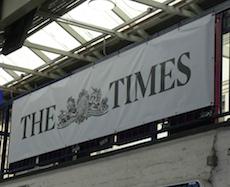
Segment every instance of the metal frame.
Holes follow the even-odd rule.
[[[222,98],[222,19],[223,17],[221,12],[220,14],[216,16],[215,35],[215,83],[214,81],[215,88],[215,92],[214,90],[215,96],[215,113],[217,114],[222,113],[221,106]]]
[[[35,164],[34,167],[30,166],[32,170],[20,173],[20,171],[23,171],[23,168],[20,168],[19,172],[13,171],[18,174],[11,178],[5,179],[1,181],[4,182],[4,180],[12,180],[14,179],[41,173],[48,171],[79,164],[93,160],[94,160],[114,155],[144,147],[155,145],[161,143],[170,141],[187,136],[205,132],[210,131],[216,129],[220,129],[229,128],[230,121],[226,121],[226,122],[217,123],[213,123],[207,124],[203,126],[198,125],[197,127],[190,129],[188,129],[161,139],[154,139],[151,141],[149,141],[142,143],[137,144],[120,149],[109,152],[107,152],[93,156],[89,156],[89,154],[83,154],[83,157],[79,157],[78,159],[72,159],[76,154],[76,152],[71,152],[61,155],[58,159],[52,158],[49,163],[48,161],[48,166],[44,168],[43,167],[35,169],[33,168],[37,165],[38,167],[39,165]],[[167,127],[159,131],[157,131],[157,133],[159,133],[172,130],[176,128],[180,128],[185,126],[186,124],[182,123],[182,124],[172,127]],[[212,116],[213,119],[222,117],[230,114],[229,112],[224,114],[216,116]],[[5,168],[3,174],[7,175],[8,174],[13,174],[9,170]],[[71,158],[71,160],[67,159],[66,161],[62,162],[63,159],[68,158],[66,157]],[[196,124],[197,120],[194,121],[190,123],[192,124]],[[152,132],[153,135],[151,137],[155,137],[154,135],[156,132]],[[89,147],[89,151],[95,151],[94,149],[92,150]],[[78,150],[77,146],[76,148],[72,147],[77,151]],[[26,171],[29,167],[25,166]],[[52,162],[56,164],[52,165]],[[201,121],[205,120],[207,119],[203,119]]]
[[[4,178],[4,174],[3,174],[5,171],[6,162],[7,158],[7,147],[9,142],[8,141],[9,133],[9,129],[10,113],[10,106],[7,106],[3,111],[2,120],[1,118],[2,122],[2,128],[4,129],[3,134],[3,142],[2,146],[3,144],[1,155],[1,169],[0,178],[2,179]]]
[[[122,31],[118,28],[112,30],[81,22],[73,20],[65,19],[61,18],[53,13],[48,13],[43,11],[39,11],[38,14],[46,20],[48,19],[55,21],[65,30],[78,41],[82,44],[81,49],[88,45],[89,45],[95,41],[86,42],[84,38],[74,31],[69,25],[72,25],[87,29],[98,32],[104,33],[105,36],[109,36],[117,40],[123,40],[131,42],[140,42],[144,40],[149,37],[148,33],[142,28],[135,28],[135,32],[131,33],[125,31],[130,29],[136,27],[136,24],[132,24],[138,20],[142,20],[141,22],[149,18],[148,16],[152,14],[155,10],[160,9],[166,14],[170,16],[179,15],[183,17],[193,17],[196,15],[194,13],[185,9],[185,6],[192,6],[195,11],[200,10],[195,3],[199,0],[187,1],[178,5],[178,7],[169,6],[167,3],[173,2],[169,0],[164,3],[160,3],[155,1],[145,0],[133,0],[135,1],[153,7],[152,9],[134,19],[130,19],[128,15],[117,6],[112,11],[121,18],[125,23],[118,27],[123,28],[128,27],[128,29]],[[47,67],[51,64],[55,63],[57,59],[54,61],[50,61],[47,56],[42,53],[41,50],[61,55],[61,57],[66,57],[73,58],[77,60],[84,61],[88,63],[94,62],[103,57],[98,51],[92,50],[91,56],[73,53],[73,51],[66,51],[31,43],[26,41],[24,45],[28,47],[45,62]],[[27,69],[20,69],[21,71],[31,75],[50,79],[54,78],[58,79],[60,76],[55,75],[51,75],[47,76],[44,72],[42,74],[41,72],[37,73],[37,70],[32,70],[28,71]],[[19,68],[15,66],[14,69],[12,67],[4,68],[15,80],[6,84],[5,86],[10,86],[13,82],[17,83],[15,85],[20,82],[20,78],[12,71]],[[58,68],[61,76],[65,74],[60,68]],[[165,19],[160,18],[156,23],[164,21]],[[88,47],[84,51],[84,53],[88,51]],[[100,40],[100,36],[96,41]],[[10,90],[14,92],[14,88]],[[154,17],[158,17],[158,15],[155,16],[151,15]],[[102,44],[103,46],[103,41],[100,41]],[[22,80],[25,81],[25,78]],[[152,22],[154,22],[154,18]],[[18,86],[20,87],[20,83]]]
[[[135,1],[152,7],[163,10],[164,11],[169,14],[178,15],[186,17],[190,17],[190,18],[195,16],[196,15],[192,12],[185,9],[180,9],[166,5],[153,0],[133,0]]]

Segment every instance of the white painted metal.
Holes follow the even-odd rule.
[[[145,4],[146,5],[151,6],[158,9],[161,9],[170,14],[179,15],[187,17],[193,17],[194,15],[193,13],[187,10],[181,10],[177,8],[175,8],[153,0],[133,0],[139,3]]]
[[[41,45],[32,43],[28,41],[25,41],[23,45],[33,49],[43,50],[49,52],[56,53],[54,54],[59,54],[73,58],[85,61],[90,61],[94,62],[96,59],[97,58],[89,57],[90,56],[85,57],[77,54],[75,54],[71,52],[66,51],[54,48]]]
[[[39,76],[48,78],[53,79],[54,79],[56,78],[51,75],[49,75],[46,73],[44,73],[36,71],[21,67],[17,66],[10,65],[8,64],[0,63],[0,67],[11,70],[22,72],[31,74]]]

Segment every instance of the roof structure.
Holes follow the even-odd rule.
[[[146,40],[152,35],[187,18],[191,18],[195,17],[221,1],[209,0],[112,0],[115,6],[111,9],[107,10],[100,10],[90,5],[89,0],[53,0],[51,1],[46,1],[38,10],[23,46],[19,49],[5,56],[1,53],[0,58],[0,89],[4,90],[5,100],[18,95],[28,92],[52,81],[57,80],[72,73],[81,67],[98,61],[108,55],[123,48],[128,45]]]

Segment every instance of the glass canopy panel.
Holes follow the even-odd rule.
[[[149,8],[150,8],[150,7],[140,3],[135,2],[131,0],[114,0],[114,1],[119,8],[124,12],[131,18],[134,18],[143,13]],[[166,0],[160,0],[164,2]]]
[[[89,41],[103,34],[98,32],[97,32],[86,29],[80,28],[81,27],[71,26],[71,25],[69,26],[73,28],[71,29],[73,29],[87,41]]]
[[[3,63],[16,66],[25,68],[30,69],[32,70],[37,68],[42,65],[46,63],[34,53],[28,48],[23,46],[23,47],[13,52],[6,56],[2,55]]]
[[[39,31],[27,38],[27,40],[33,43],[45,46],[62,50],[69,51],[81,45],[77,40],[76,40],[56,23],[57,22],[53,22],[51,23]]]
[[[22,77],[22,75],[25,75],[27,73],[16,71],[14,71],[16,74]]]
[[[68,19],[74,20],[90,24],[97,26],[103,27],[108,29],[112,29],[124,23],[112,10],[102,11],[97,10],[92,7],[89,6],[89,1],[87,1],[78,6],[63,16],[63,18]]]
[[[6,72],[1,68],[0,69],[0,85],[3,85],[13,80],[13,78]]]

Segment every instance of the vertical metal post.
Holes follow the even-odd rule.
[[[214,82],[215,88],[214,92],[215,94],[215,114],[218,114],[222,112],[221,106],[222,100],[222,16],[223,18],[222,13],[216,16],[215,33],[215,84]]]
[[[4,127],[4,111],[5,110],[1,109],[1,129],[3,133]],[[3,153],[2,148],[0,154],[1,154],[0,157],[1,163],[1,167],[0,174],[2,175],[0,175],[2,179],[3,170],[2,169],[3,162],[2,161],[2,155]],[[0,143],[0,147],[2,145],[3,137],[1,135]]]
[[[230,53],[230,48],[229,48],[227,56],[228,70],[228,87],[227,91],[228,95],[228,101],[227,106],[228,104],[227,112],[229,112],[230,110],[230,55],[229,57]],[[230,44],[230,36],[228,33],[227,36],[228,44]],[[224,44],[223,47],[224,49]],[[224,56],[224,53],[223,54]]]
[[[228,44],[230,44],[230,24],[229,26],[230,20],[230,10],[228,10],[224,12],[223,15],[223,33],[227,35]],[[227,54],[228,62],[227,62],[229,67],[228,72],[228,97],[229,95],[228,100],[228,111],[230,111],[230,47],[227,48],[229,49]]]
[[[7,152],[8,136],[9,125],[10,113],[10,107],[8,106],[4,109],[3,120],[4,129],[3,144],[2,156],[1,161],[1,179],[3,179],[4,175],[6,160]]]

